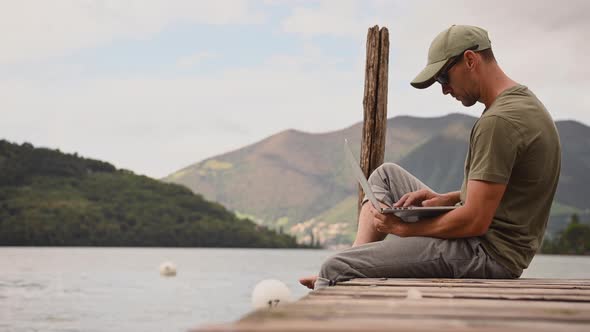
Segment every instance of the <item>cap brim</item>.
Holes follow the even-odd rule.
[[[424,89],[429,87],[435,82],[434,78],[444,66],[448,59],[447,59],[427,65],[414,79],[410,84],[414,87],[418,89]]]

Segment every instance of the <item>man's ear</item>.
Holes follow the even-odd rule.
[[[478,60],[478,55],[474,52],[471,50],[469,50],[464,53],[465,64],[469,70],[472,70],[475,66]]]

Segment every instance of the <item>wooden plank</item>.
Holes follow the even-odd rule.
[[[359,293],[376,292],[384,294],[405,294],[410,290],[417,290],[421,293],[448,293],[452,294],[461,293],[467,293],[485,294],[489,293],[502,294],[529,294],[552,295],[585,295],[590,296],[590,289],[582,289],[570,287],[558,288],[530,287],[499,287],[495,286],[485,287],[473,287],[469,286],[463,287],[438,287],[429,285],[420,287],[408,286],[377,287],[363,286],[339,286],[326,288],[320,291],[311,292],[309,295],[317,295],[337,293]]]
[[[507,294],[504,295],[500,294],[460,294],[456,295],[445,293],[441,294],[428,294],[423,297],[428,298],[439,298],[444,299],[444,298],[467,299],[481,299],[514,300],[543,301],[577,302],[586,302],[590,301],[590,297],[586,296],[566,295],[521,295],[517,294],[513,295]],[[365,294],[361,295],[340,295],[340,298],[352,299],[366,297],[382,297],[385,295],[371,294]],[[397,298],[405,298],[405,295],[402,295]]]
[[[425,287],[437,286],[438,287],[484,287],[486,288],[492,286],[506,288],[521,288],[526,287],[551,288],[590,289],[590,280],[559,280],[549,279],[545,280],[537,279],[496,280],[484,279],[384,279],[354,279],[349,281],[338,283],[339,286],[387,286],[391,287],[400,286]]]
[[[442,306],[463,307],[476,308],[480,310],[494,310],[499,307],[513,310],[517,310],[524,307],[542,310],[553,310],[567,312],[573,309],[580,311],[587,312],[590,318],[590,302],[578,303],[562,302],[540,301],[527,301],[523,300],[511,301],[488,299],[483,300],[477,299],[456,299],[426,298],[414,300],[410,299],[374,298],[357,298],[353,300],[348,299],[344,299],[338,296],[332,296],[312,297],[308,296],[303,299],[289,305],[299,304],[308,305],[318,305],[323,306],[328,305],[338,305],[342,302],[352,305],[358,303],[365,305],[369,305],[374,302],[377,306],[385,304],[390,306],[397,305],[409,307],[419,307],[425,309]],[[339,302],[334,304],[333,301]]]
[[[254,321],[284,319],[324,319],[328,317],[332,319],[346,319],[370,317],[374,318],[385,317],[391,319],[407,319],[411,318],[419,320],[424,318],[449,319],[467,321],[478,320],[482,319],[508,321],[521,321],[525,320],[554,322],[559,321],[575,323],[585,323],[590,324],[590,307],[578,308],[571,306],[556,308],[527,306],[513,307],[505,307],[501,305],[483,306],[469,306],[459,303],[451,304],[440,301],[357,301],[353,303],[339,299],[330,301],[298,303],[293,305],[275,308],[258,312],[244,318],[243,321]]]
[[[378,282],[376,281],[387,283],[411,283],[415,282],[424,283],[460,283],[469,284],[473,283],[480,284],[498,283],[517,284],[533,283],[552,284],[590,284],[590,279],[562,279],[540,278],[529,278],[507,279],[468,279],[446,278],[356,278],[341,284],[360,282]]]
[[[447,283],[468,284],[493,284],[497,283],[504,284],[525,284],[529,283],[552,284],[575,284],[590,285],[590,279],[554,279],[532,278],[506,279],[467,279],[445,278],[430,278],[426,279],[416,278],[359,278],[348,281],[339,284],[356,283],[373,283],[378,282],[386,284],[389,283],[399,284],[410,283],[421,283],[425,284],[438,283],[443,284]]]
[[[478,299],[535,300],[558,301],[590,302],[590,289],[583,290],[577,289],[555,289],[527,288],[469,287],[456,288],[442,287],[421,287],[417,288],[411,287],[378,287],[356,286],[349,286],[345,287],[332,287],[321,291],[323,292],[314,292],[309,295],[317,297],[339,295],[342,297],[357,298],[362,297],[381,297],[406,298],[410,289],[417,289],[423,298],[466,298]]]
[[[433,317],[443,317],[455,319],[478,319],[485,318],[489,319],[512,320],[564,321],[569,322],[583,322],[590,323],[590,305],[579,306],[578,304],[562,303],[550,307],[546,302],[527,302],[521,301],[516,305],[506,305],[506,301],[490,301],[472,300],[468,301],[432,299],[410,300],[400,300],[382,299],[376,300],[356,299],[353,303],[350,299],[330,298],[328,299],[303,301],[285,308],[256,314],[271,317],[277,315],[283,317],[308,317],[329,316],[334,318],[343,317],[386,316],[392,318],[401,318],[414,317],[418,318]]]
[[[193,331],[210,332],[233,331],[238,332],[252,332],[256,331],[265,332],[270,331],[303,332],[317,331],[324,332],[350,332],[354,331],[395,332],[470,332],[474,331],[485,332],[504,332],[508,331],[523,332],[541,332],[568,331],[577,332],[588,331],[588,325],[584,324],[549,323],[541,323],[526,321],[509,323],[498,321],[491,322],[483,320],[476,322],[469,322],[442,320],[424,319],[419,321],[413,320],[392,320],[385,318],[378,319],[372,318],[369,319],[314,320],[288,319],[277,321],[269,321],[258,323],[243,323],[213,326],[207,326]]]

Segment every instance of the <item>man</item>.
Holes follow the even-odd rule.
[[[471,132],[468,151],[465,162],[465,177],[460,191],[443,194],[436,193],[396,164],[383,164],[370,175],[369,182],[379,201],[385,206],[433,206],[460,205],[456,209],[440,216],[413,223],[405,223],[392,214],[385,215],[377,212],[365,197],[360,213],[358,230],[353,247],[331,257],[322,266],[319,277],[302,278],[300,282],[310,288],[320,288],[354,278],[406,277],[423,278],[517,278],[528,265],[541,243],[560,172],[560,142],[554,122],[544,106],[528,88],[515,82],[504,73],[494,58],[487,32],[479,27],[454,25],[438,35],[430,45],[427,65],[410,84],[422,90],[437,82],[441,85],[443,95],[450,95],[467,107],[479,102],[486,106]]]

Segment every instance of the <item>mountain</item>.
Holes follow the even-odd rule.
[[[562,121],[557,123],[559,133],[562,144],[562,169],[556,200],[581,209],[585,209],[590,207],[590,171],[590,140],[589,127],[574,121]]]
[[[274,227],[286,227],[302,239],[308,239],[313,235],[331,243],[346,243],[356,230],[356,183],[343,154],[343,139],[348,137],[357,156],[359,152],[362,122],[342,130],[328,133],[314,134],[291,130],[279,133],[259,142],[235,151],[210,158],[185,168],[166,177],[162,181],[182,184],[211,200],[220,202],[240,214],[249,216],[260,223]],[[437,192],[459,190],[463,176],[463,170],[469,135],[476,118],[461,114],[451,114],[443,117],[423,118],[403,116],[388,119],[386,141],[385,162],[396,162],[411,172]],[[571,213],[586,214],[589,207],[590,185],[580,186],[580,183],[590,184],[590,128],[575,121],[558,121],[556,125],[560,133],[563,150],[561,179],[552,211],[554,222],[550,222],[549,231],[556,232],[564,227]]]
[[[249,220],[240,219],[217,203],[209,202],[182,186],[162,182],[124,170],[118,170],[111,164],[53,150],[35,147],[30,144],[17,145],[0,139],[0,245],[81,246],[189,246],[262,247],[297,247],[296,239],[291,236],[274,232]]]
[[[221,202],[232,209],[268,221],[273,221],[285,217],[291,220],[301,220],[312,217],[339,202],[356,190],[355,182],[351,176],[343,151],[343,141],[346,136],[351,142],[353,151],[360,152],[361,123],[340,131],[323,134],[313,134],[292,130],[282,132],[257,143],[232,152],[211,158],[178,171],[163,179],[164,181],[182,184],[212,200]],[[388,126],[386,160],[398,160],[414,148],[419,146],[435,135],[444,131],[447,122],[452,120],[454,125],[466,128],[472,124],[473,119],[463,115],[452,115],[447,118],[419,119],[408,117],[402,117],[389,120]]]

